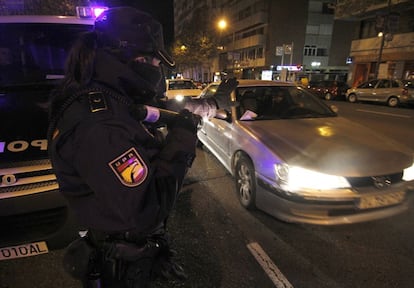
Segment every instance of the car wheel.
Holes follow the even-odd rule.
[[[235,180],[236,190],[238,194],[239,202],[240,200],[241,205],[247,209],[251,209],[255,208],[256,186],[255,171],[252,162],[245,156],[241,156],[238,161],[236,165],[235,174]]]
[[[390,97],[387,102],[388,106],[391,107],[395,107],[399,106],[399,101],[397,97]]]
[[[347,96],[349,97],[347,98],[348,102],[353,103],[357,102],[357,98],[356,94],[353,93]]]
[[[325,100],[332,100],[332,94],[328,92],[328,93],[325,94]]]

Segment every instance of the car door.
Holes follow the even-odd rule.
[[[210,149],[220,161],[225,162],[224,164],[228,162],[230,157],[229,145],[229,141],[231,128],[233,124],[231,117],[225,120],[214,118],[203,118],[203,124],[199,132],[202,133],[202,138],[206,145],[211,147]],[[201,98],[207,98],[212,96],[216,92],[218,85],[211,85],[207,88],[205,90]]]
[[[357,89],[357,96],[359,100],[368,101],[374,101],[376,92],[375,91],[377,85],[379,81],[380,80],[375,79],[364,83],[360,85]]]
[[[373,96],[373,100],[375,101],[382,102],[386,102],[388,98],[392,93],[392,90],[391,83],[389,80],[385,79],[382,79],[378,81],[377,85],[374,90]]]

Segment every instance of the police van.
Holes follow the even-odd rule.
[[[48,100],[51,90],[63,79],[65,60],[68,50],[78,34],[92,29],[94,21],[93,14],[96,10],[78,7],[78,16],[0,16],[0,224],[0,260],[5,260],[42,254],[54,249],[63,247],[76,237],[78,228],[64,199],[59,192],[59,188],[48,157],[46,136],[48,124]]]

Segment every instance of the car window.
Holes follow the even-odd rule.
[[[391,83],[391,87],[396,88],[400,87],[400,86],[399,82],[395,81],[396,80],[391,80],[390,83]]]
[[[4,86],[25,84],[44,81],[59,78],[63,78],[65,61],[67,53],[78,33],[85,31],[92,28],[92,26],[71,24],[60,25],[43,23],[27,25],[28,24],[4,23],[0,25],[0,85]]]
[[[376,88],[390,88],[390,81],[388,80],[381,80],[378,84]]]
[[[294,86],[285,87],[274,86],[276,87],[239,87],[236,94],[237,100],[240,104],[237,113],[239,120],[248,109],[258,115],[253,119],[258,120],[284,119],[289,118],[301,118],[324,117],[337,115],[331,110],[315,96],[305,90]]]
[[[363,89],[370,88],[375,88],[376,84],[377,86],[378,80],[373,80],[371,81],[365,82],[358,86],[357,88],[365,88]]]

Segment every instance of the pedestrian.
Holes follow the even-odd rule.
[[[124,288],[148,287],[150,281],[158,277],[173,277],[183,280],[186,276],[182,268],[174,260],[166,225],[169,216],[186,173],[195,157],[197,124],[198,118],[186,109],[181,110],[168,125],[168,133],[165,139],[158,133],[156,124],[147,123],[136,117],[131,111],[135,105],[157,105],[157,98],[166,90],[161,66],[174,67],[174,62],[164,49],[162,26],[151,15],[130,7],[115,7],[105,11],[96,19],[93,31],[82,34],[69,53],[66,66],[66,73],[61,85],[51,96],[49,135],[49,153],[60,191],[65,197],[81,226],[86,228],[87,233],[67,246],[64,258],[64,268],[74,277],[82,281],[83,287]]]

